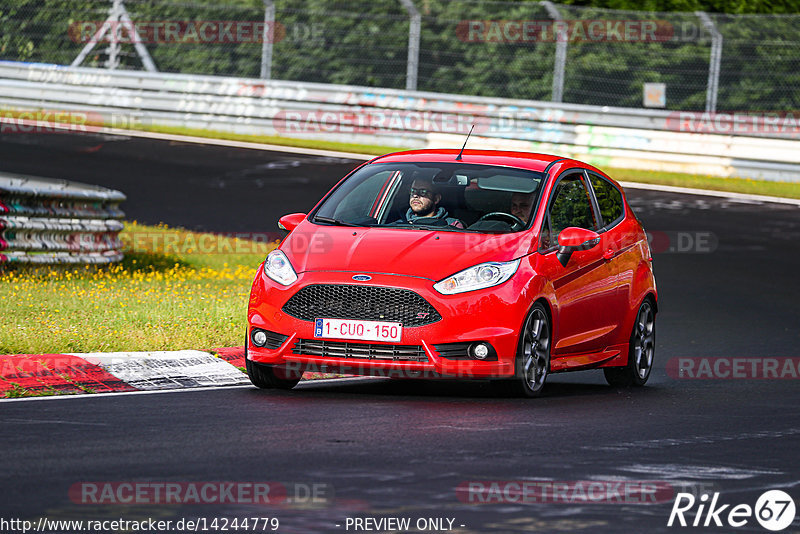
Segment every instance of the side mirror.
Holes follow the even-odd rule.
[[[577,227],[567,227],[561,231],[558,237],[559,248],[556,254],[558,260],[565,268],[573,252],[580,250],[589,250],[598,244],[600,240],[600,235],[593,231]]]
[[[278,228],[290,232],[293,230],[305,219],[306,215],[305,213],[293,213],[281,217],[278,222]]]

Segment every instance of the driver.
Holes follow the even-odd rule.
[[[518,218],[527,224],[529,220],[534,197],[533,193],[526,194],[517,192],[512,195],[510,213]]]
[[[438,205],[442,197],[431,180],[416,178],[413,182],[410,191],[409,208],[406,213],[406,219],[410,224],[443,225],[448,225],[460,228],[465,228],[463,222],[456,218],[450,217],[447,211],[444,207]]]

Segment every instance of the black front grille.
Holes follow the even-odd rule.
[[[456,343],[438,344],[432,345],[442,358],[462,360],[465,359],[470,359],[468,352],[469,346],[472,344],[469,342],[460,342]]]
[[[318,318],[352,319],[394,322],[399,322],[405,327],[423,326],[441,320],[440,314],[423,298],[411,290],[371,286],[319,284],[306,286],[296,293],[282,308],[284,312],[299,319],[312,321]]]
[[[378,344],[347,342],[338,342],[323,340],[297,339],[292,352],[297,355],[316,356],[330,358],[345,358],[402,361],[429,361],[422,346]]]

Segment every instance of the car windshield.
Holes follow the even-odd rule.
[[[312,216],[314,223],[348,226],[377,226],[410,229],[428,229],[469,232],[502,233],[519,231],[527,227],[539,196],[545,175],[538,172],[496,166],[454,163],[378,163],[364,166],[353,174],[332,193]]]

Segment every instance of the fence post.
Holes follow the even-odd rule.
[[[109,57],[106,63],[106,67],[114,71],[119,65],[120,43],[120,34],[123,23],[146,70],[150,72],[159,72],[156,67],[123,3],[123,0],[112,0],[112,7],[109,13],[109,17],[104,21],[100,29],[92,36],[72,63],[71,66],[75,67],[80,65],[97,44],[101,42],[105,35],[110,33],[110,42],[107,50]],[[78,36],[83,37],[82,33]]]
[[[121,13],[120,16],[122,21],[126,24],[129,31],[132,35],[134,43],[134,47],[142,62],[146,70],[150,72],[156,72],[158,71],[149,53],[143,43],[127,10],[121,0],[119,5]]]
[[[554,62],[554,69],[551,101],[555,102],[562,102],[563,98],[564,77],[567,49],[567,37],[558,23],[564,19],[558,10],[551,1],[546,0],[539,3],[547,10],[550,17],[555,21],[556,29],[553,33],[556,38],[556,50]]]
[[[268,80],[271,79],[272,56],[273,48],[273,42],[275,34],[275,8],[273,0],[264,0],[265,11],[264,20],[264,30],[262,48],[262,53],[260,74],[260,78]]]
[[[121,17],[121,0],[113,0],[111,15],[111,17],[115,19],[116,24],[113,25],[110,31],[111,33],[111,37],[108,49],[107,69],[114,70],[119,66],[120,42],[120,37],[121,29],[119,24]]]
[[[406,84],[406,90],[416,90],[417,88],[419,57],[419,51],[421,35],[421,17],[412,0],[400,0],[401,3],[408,12],[410,17],[407,69]]]
[[[706,100],[706,112],[716,112],[721,59],[722,52],[723,38],[716,26],[707,13],[700,11],[694,12],[698,17],[707,31],[711,34],[712,38],[709,69]]]

